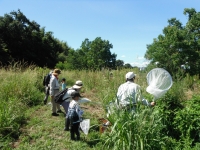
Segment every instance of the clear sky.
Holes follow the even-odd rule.
[[[144,56],[147,49],[146,44],[152,44],[154,38],[157,38],[159,34],[162,34],[164,27],[168,25],[168,20],[172,18],[176,18],[185,26],[188,17],[183,14],[184,8],[193,8],[198,12],[200,12],[200,0],[0,0],[0,16],[4,16],[4,14],[19,10],[31,21],[36,21],[41,27],[45,27],[45,31],[52,31],[54,37],[67,43],[71,48],[78,49],[87,37],[92,42],[96,37],[100,37],[104,40],[108,40],[113,45],[113,49],[109,50],[113,53],[117,54],[117,59],[123,60],[125,63],[129,63],[134,66],[144,66],[146,62]]]

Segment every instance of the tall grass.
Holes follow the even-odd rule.
[[[2,68],[0,71],[1,88],[0,89],[0,101],[1,99],[0,108],[0,134],[1,138],[8,138],[12,137],[17,138],[20,134],[19,127],[24,123],[26,119],[24,115],[26,113],[24,113],[29,107],[30,106],[37,105],[41,103],[41,92],[36,85],[37,85],[37,80],[38,72],[31,67],[24,69],[26,68],[17,67],[17,64],[13,69],[12,67],[6,68]]]
[[[160,132],[163,128],[163,124],[160,124],[161,119],[158,111],[153,111],[153,109],[145,106],[145,107],[140,104],[139,104],[135,111],[130,111],[115,109],[114,113],[112,113],[109,117],[109,119],[112,125],[110,134],[109,132],[104,136],[103,141],[105,149],[126,150],[132,150],[130,149],[138,150],[159,149],[161,149],[164,144],[165,146],[165,143],[163,143],[164,133]]]
[[[190,76],[188,75],[180,81],[175,81],[171,89],[167,92],[165,96],[156,101],[156,106],[151,108],[138,104],[136,111],[132,112],[116,109],[114,113],[108,118],[112,125],[108,131],[101,135],[99,133],[97,121],[99,117],[106,117],[106,107],[108,104],[116,99],[116,95],[119,85],[125,82],[125,74],[129,71],[133,71],[136,75],[135,82],[141,86],[143,95],[146,98],[150,101],[152,100],[152,96],[146,92],[145,88],[147,87],[146,78],[147,72],[141,72],[137,69],[126,70],[118,70],[108,71],[110,70],[94,71],[65,71],[64,69],[58,79],[66,78],[67,86],[70,87],[74,84],[76,80],[83,80],[83,87],[81,91],[82,95],[92,100],[92,102],[84,105],[93,109],[92,111],[85,113],[87,117],[91,119],[91,128],[88,136],[84,138],[84,149],[89,149],[94,146],[98,146],[97,149],[136,150],[154,150],[161,149],[165,150],[178,149],[184,149],[188,148],[193,149],[198,149],[200,144],[199,133],[199,119],[200,115],[198,112],[198,96],[192,97],[193,93],[199,94],[199,85],[200,85],[198,76]],[[1,67],[0,72],[1,87],[0,90],[0,98],[1,102],[0,107],[0,141],[4,141],[8,143],[12,140],[18,138],[21,134],[20,128],[25,124],[28,119],[32,119],[33,124],[35,123],[38,129],[30,138],[40,139],[42,140],[35,145],[31,145],[31,139],[25,136],[22,139],[23,148],[29,145],[29,148],[37,149],[38,147],[45,148],[40,144],[44,140],[43,133],[46,127],[42,126],[41,121],[44,119],[33,119],[30,116],[34,114],[24,113],[30,111],[30,107],[35,108],[35,106],[40,107],[43,101],[44,95],[44,88],[42,84],[43,77],[51,70],[45,68],[41,68],[33,66],[28,67],[26,64],[16,63],[6,67]],[[52,142],[51,137],[46,143],[49,147],[54,148],[59,144]],[[80,149],[80,144],[74,145],[76,146],[70,145],[71,149],[75,148]],[[47,136],[49,139],[52,129],[48,129]],[[54,125],[54,127],[64,120],[62,120]],[[188,98],[188,91],[192,94]],[[110,77],[110,72],[114,75]],[[191,122],[191,124],[186,124],[186,122]],[[63,134],[60,130],[59,135]],[[194,137],[193,135],[195,131],[196,135]],[[38,130],[42,128],[42,132]]]

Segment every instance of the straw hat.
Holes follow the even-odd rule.
[[[53,75],[57,75],[61,74],[61,70],[57,69],[54,69],[53,74]]]

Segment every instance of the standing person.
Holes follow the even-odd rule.
[[[64,131],[69,131],[69,122],[67,116],[69,105],[69,104],[72,99],[72,98],[71,94],[76,91],[80,94],[80,91],[83,85],[82,81],[78,80],[79,81],[76,81],[74,85],[72,87],[68,89],[67,93],[63,96],[63,98],[65,101],[61,104],[63,107],[65,111],[66,115],[65,122],[65,126]]]
[[[66,79],[64,78],[62,78],[61,83],[61,87],[63,91],[66,87],[68,85],[66,83]]]
[[[69,112],[67,116],[69,118],[70,124],[70,136],[71,140],[80,140],[80,133],[79,131],[80,123],[82,120],[82,116],[83,112],[80,108],[78,102],[78,101],[80,97],[80,96],[79,92],[75,91],[71,93],[72,101],[71,101],[69,106],[68,111]],[[75,139],[75,135],[76,133],[76,137]]]
[[[74,85],[72,87],[68,88],[68,89],[67,93],[63,96],[63,100],[66,100],[60,105],[62,105],[67,115],[69,104],[69,102],[72,100],[71,93],[75,91],[79,92],[80,95],[80,91],[83,85],[82,81],[78,80],[79,81],[76,81]]]
[[[146,100],[142,98],[141,93],[140,86],[138,84],[134,83],[135,78],[135,74],[133,72],[129,72],[125,75],[126,81],[126,82],[120,85],[118,89],[117,96],[117,105],[118,103],[120,108],[131,109],[135,109],[135,106],[133,105],[136,105],[138,101],[142,101],[143,104],[149,106],[154,106],[155,104],[155,102],[152,102],[150,103]]]
[[[46,75],[44,80],[45,92],[45,97],[43,103],[44,101],[44,105],[46,105],[48,100],[49,95],[50,85],[49,86],[50,81],[53,71],[50,71],[49,74]]]
[[[52,72],[52,76],[50,82],[50,92],[52,107],[52,116],[58,116],[60,115],[56,113],[62,113],[61,108],[60,110],[60,105],[56,103],[55,103],[54,99],[55,93],[56,95],[59,91],[60,86],[58,81],[58,77],[60,73],[61,75],[61,70],[57,69],[54,69],[53,74]]]

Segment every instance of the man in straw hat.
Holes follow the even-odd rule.
[[[125,75],[126,81],[126,82],[120,85],[118,89],[117,95],[117,99],[116,101],[120,108],[131,109],[135,109],[135,106],[133,105],[137,104],[138,101],[142,101],[143,104],[149,106],[153,106],[156,104],[153,102],[149,103],[146,99],[143,99],[141,95],[140,86],[138,84],[134,83],[135,78],[135,74],[133,72],[129,72]]]
[[[61,74],[61,70],[57,69],[54,69],[53,74],[52,72],[52,76],[50,82],[50,92],[52,107],[52,116],[59,116],[58,112],[59,113],[63,113],[62,112],[60,108],[60,104],[55,103],[54,99],[55,93],[56,95],[59,91],[60,85],[58,79],[59,74]]]

